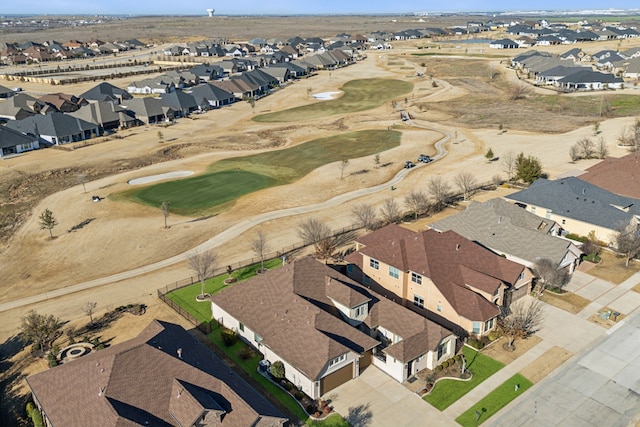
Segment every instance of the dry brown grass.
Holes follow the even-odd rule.
[[[547,291],[539,298],[544,302],[559,308],[573,314],[576,314],[586,307],[591,301],[576,294],[568,292],[561,295]]]
[[[636,262],[631,262],[629,266],[625,266],[625,258],[604,250],[600,255],[602,259],[602,261],[594,267],[589,270],[589,274],[616,284],[620,284],[629,278],[634,274],[640,270],[640,263]]]
[[[588,318],[588,320],[607,329],[611,328],[618,322],[624,319],[626,315],[622,313],[617,316],[616,321],[613,320],[613,316],[608,319],[604,319],[599,316],[599,313],[609,310],[613,312],[613,310],[608,307],[604,307],[599,310]]]
[[[537,383],[551,373],[555,369],[560,366],[570,358],[573,354],[562,348],[554,346],[519,372],[533,383]]]
[[[636,291],[634,292],[640,293],[640,283],[639,283],[635,285],[631,290]]]
[[[505,364],[505,365],[510,363],[528,351],[542,341],[536,334],[525,339],[517,339],[514,343],[515,350],[511,351],[503,349],[504,342],[505,344],[507,340],[503,337],[498,340],[491,345],[483,349],[482,353]]]

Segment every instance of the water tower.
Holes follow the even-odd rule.
[[[209,17],[212,17],[214,13],[214,9],[210,8],[205,10],[207,11]]]

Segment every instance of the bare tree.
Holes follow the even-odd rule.
[[[569,151],[569,155],[571,159],[572,162],[575,162],[581,159],[581,157],[580,148],[576,145],[578,144],[575,144],[570,147]]]
[[[341,174],[340,179],[342,180],[344,176],[344,172],[348,166],[349,164],[349,160],[345,158],[338,164],[339,170],[340,168]]]
[[[86,302],[83,306],[82,309],[90,318],[90,325],[93,326],[93,315],[95,312],[97,306],[97,302],[93,302],[89,301],[90,302]]]
[[[429,207],[429,197],[424,191],[414,190],[405,197],[404,203],[410,211],[414,213],[415,220],[420,215],[428,211]]]
[[[315,218],[309,218],[298,223],[298,228],[297,233],[298,237],[302,239],[305,244],[309,245],[313,245],[316,252],[316,257],[326,261],[331,258],[335,259],[340,258],[340,254],[338,253],[338,249],[346,245],[355,239],[355,232],[350,232],[334,234],[329,226],[325,223]]]
[[[545,289],[550,287],[561,288],[568,283],[570,277],[567,268],[561,268],[559,264],[547,258],[541,258],[534,263],[533,271],[537,278],[534,291],[538,297],[543,293]]]
[[[488,67],[488,78],[491,80],[495,79],[500,73],[498,67],[493,64],[490,64]]]
[[[40,229],[42,230],[47,229],[50,233],[50,238],[53,239],[52,230],[58,223],[51,210],[47,208],[40,214],[39,219]]]
[[[386,225],[387,224],[395,223],[401,220],[402,214],[398,205],[398,204],[394,198],[388,198],[384,200],[383,204],[380,209],[380,213],[383,221]]]
[[[45,351],[49,348],[51,343],[56,337],[62,326],[61,320],[53,315],[41,315],[32,310],[31,309],[21,320],[20,330],[26,340],[26,341],[36,343],[39,345],[41,350]]]
[[[497,174],[492,177],[492,182],[496,188],[497,189],[502,183],[502,179],[500,175],[501,174]]]
[[[541,301],[537,300],[530,300],[522,299],[515,302],[510,305],[510,313],[501,317],[498,322],[499,326],[508,340],[507,345],[509,348],[513,348],[513,344],[517,338],[525,338],[539,331],[544,318],[544,308]]]
[[[603,159],[607,157],[609,153],[609,152],[606,141],[602,135],[598,140],[596,151],[599,159]]]
[[[451,189],[449,184],[445,182],[441,176],[434,176],[429,179],[427,183],[427,190],[433,202],[434,207],[438,211],[442,210],[447,204],[451,196]]]
[[[315,218],[309,218],[299,222],[298,225],[297,236],[307,245],[314,245],[326,238],[331,234],[331,229],[327,224]]]
[[[375,230],[378,226],[378,220],[376,212],[372,205],[368,204],[360,204],[352,207],[352,212],[359,226],[363,227],[367,230]]]
[[[588,137],[583,137],[577,141],[576,145],[580,151],[581,157],[587,159],[594,157],[595,151],[595,145],[592,139]]]
[[[167,221],[168,218],[170,214],[170,202],[166,201],[163,201],[160,207],[164,218],[164,229],[168,228]]]
[[[83,192],[86,193],[86,175],[83,173],[78,173],[77,178],[77,182],[83,186]]]
[[[629,223],[631,224],[623,224],[616,227],[616,232],[614,235],[614,244],[617,251],[626,257],[625,265],[628,266],[631,259],[640,254],[640,236],[638,226],[635,224]]]
[[[380,158],[380,154],[378,153],[377,152],[374,156],[373,161],[374,159],[374,168],[379,168],[381,159]]]
[[[508,90],[509,98],[513,101],[523,99],[531,92],[530,86],[521,82],[510,85]]]
[[[501,157],[503,167],[503,171],[507,174],[507,181],[511,181],[516,170],[516,163],[517,155],[512,151],[506,151]]]
[[[454,178],[455,183],[463,194],[464,200],[468,200],[471,195],[473,190],[475,189],[476,183],[475,177],[469,172],[459,172]]]
[[[252,242],[251,247],[252,251],[260,258],[261,262],[261,267],[260,272],[265,272],[264,264],[264,260],[266,255],[269,251],[268,243],[265,235],[262,231],[258,231],[255,238]]]
[[[204,290],[205,281],[214,271],[217,260],[216,254],[212,250],[200,252],[196,249],[186,257],[190,268],[196,275],[201,284],[201,292],[200,297],[204,298],[205,295]]]

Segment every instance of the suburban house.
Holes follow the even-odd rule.
[[[127,341],[64,363],[52,369],[29,376],[26,381],[31,390],[35,404],[42,414],[47,426],[82,427],[91,426],[155,426],[160,427],[251,426],[280,427],[288,420],[278,410],[213,353],[179,325],[154,320],[136,337]]]
[[[113,102],[105,101],[94,101],[92,100],[73,113],[69,113],[70,116],[81,119],[99,126],[101,135],[106,131],[110,131],[118,129],[131,127],[136,125],[136,119],[134,113]]]
[[[567,90],[587,90],[616,89],[621,89],[624,85],[624,80],[611,74],[597,72],[589,69],[585,69],[562,78],[558,80],[558,84],[563,88]]]
[[[563,229],[555,222],[538,216],[500,198],[495,198],[484,203],[472,202],[466,210],[438,221],[429,226],[435,230],[441,232],[452,230],[470,240],[474,241],[508,259],[529,268],[533,267],[538,260],[547,259],[572,273],[579,263],[582,252],[571,240],[558,237]]]
[[[409,307],[461,335],[485,335],[495,328],[500,308],[527,294],[530,289],[532,274],[524,266],[508,260],[452,231],[440,233],[434,230],[415,232],[392,223],[356,240],[356,250],[344,259],[348,262],[347,275],[390,299]]]
[[[57,111],[65,113],[69,113],[78,110],[82,105],[86,105],[87,101],[74,95],[61,93],[54,93],[52,94],[48,94],[40,97],[39,100],[49,105],[54,107]]]
[[[185,117],[194,111],[198,110],[199,106],[192,95],[181,90],[176,90],[176,91],[160,95],[160,98],[164,104],[170,106],[176,111],[176,117]]]
[[[538,179],[527,188],[505,197],[510,201],[541,217],[556,222],[567,232],[587,237],[593,231],[598,240],[611,243],[618,228],[637,224],[640,217],[640,199],[632,198],[618,195],[575,177],[569,177],[556,180]]]
[[[640,199],[640,152],[635,151],[620,158],[608,157],[602,161],[587,169],[584,174],[579,175],[579,179],[616,194],[636,199]]]
[[[136,82],[132,82],[127,88],[127,91],[131,94],[157,94],[168,93],[174,91],[176,87],[175,83],[171,79],[166,76],[157,76],[159,77],[145,79]]]
[[[498,49],[515,49],[519,48],[519,44],[511,39],[505,38],[506,39],[494,40],[489,43],[489,47],[491,48]]]
[[[18,93],[18,94],[0,102],[0,119],[15,120],[20,120],[38,114],[43,114],[50,111],[55,111],[55,109],[35,98],[24,93]]]
[[[132,96],[126,91],[106,82],[102,82],[96,86],[80,95],[80,97],[88,100],[105,101],[115,102],[119,104],[126,100],[132,99]]]
[[[173,107],[167,106],[161,99],[146,97],[144,98],[134,98],[124,102],[123,107],[135,113],[136,118],[141,122],[145,124],[154,124],[167,121],[171,121],[175,119],[176,111]]]
[[[0,98],[8,98],[12,97],[15,93],[13,90],[1,85],[0,86]]]
[[[0,126],[0,159],[9,155],[16,154],[37,149],[39,148],[39,143],[37,137],[27,135],[21,132],[16,131],[4,126]]]
[[[190,89],[189,93],[194,97],[197,104],[202,109],[207,110],[213,108],[218,108],[223,106],[232,104],[235,100],[234,94],[212,84],[207,83],[196,86]]]
[[[356,377],[367,367],[374,365],[401,383],[423,369],[432,369],[456,353],[456,340],[450,331],[362,286],[330,267],[310,257],[305,257],[290,264],[255,277],[226,289],[211,297],[212,317],[226,327],[236,331],[241,338],[259,351],[267,362],[282,361],[285,367],[285,377],[306,394],[315,399]]]
[[[53,113],[28,117],[22,120],[11,121],[7,123],[7,127],[26,134],[32,135],[48,142],[54,145],[58,145],[85,140],[100,135],[100,131],[97,125],[75,117],[59,112],[53,112]]]

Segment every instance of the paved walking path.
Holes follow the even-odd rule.
[[[315,212],[335,207],[354,199],[388,189],[391,186],[398,184],[413,170],[429,164],[419,164],[414,168],[401,170],[390,180],[382,184],[345,193],[319,203],[268,212],[242,220],[193,249],[166,259],[142,267],[47,292],[40,294],[0,304],[0,313],[9,310],[33,304],[50,299],[128,279],[161,269],[185,261],[187,255],[195,250],[203,252],[216,248],[232,240],[261,223],[286,217]],[[433,161],[439,160],[447,154],[444,145],[450,140],[451,136],[448,132],[434,129],[427,126],[419,126],[419,127],[439,132],[444,136],[435,144],[437,154],[433,157]]]

